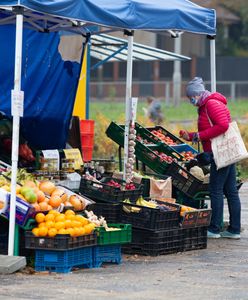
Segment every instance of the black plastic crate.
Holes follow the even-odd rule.
[[[97,236],[95,232],[90,234],[76,237],[72,237],[69,235],[59,235],[59,234],[54,237],[38,237],[34,236],[32,232],[28,231],[27,231],[25,235],[25,245],[27,249],[44,249],[60,251],[81,248],[96,245],[97,243]]]
[[[79,190],[81,194],[87,196],[92,199],[96,201],[99,201],[115,203],[119,203],[126,199],[128,199],[132,201],[135,201],[142,195],[143,191],[143,185],[132,183],[137,187],[133,190],[122,190],[119,188],[114,187],[107,184],[112,179],[117,182],[121,184],[122,184],[126,183],[124,181],[119,179],[108,177],[104,177],[101,181],[100,183],[95,182],[84,178],[81,178],[80,186],[80,190]]]
[[[110,223],[118,223],[120,220],[121,204],[113,203],[95,203],[87,206],[86,209],[89,211],[93,211],[95,215],[104,217],[107,222]]]
[[[181,229],[182,233],[182,240],[181,251],[187,251],[192,250],[203,249],[207,248],[207,226],[203,227],[201,227],[189,228]]]
[[[170,175],[172,178],[172,182],[173,186],[186,195],[190,197],[194,198],[195,195],[200,192],[204,192],[207,193],[208,191],[208,184],[205,184],[200,180],[194,176],[184,168],[176,163],[174,162],[170,164],[167,170],[167,175]]]
[[[174,209],[173,210],[163,211],[156,208],[152,208],[131,204],[123,203],[121,214],[121,223],[132,224],[132,227],[151,230],[166,229],[176,228],[179,227],[180,213],[180,208],[178,205],[170,203],[163,203]],[[131,212],[132,206],[139,210],[139,212]]]
[[[124,253],[133,254],[147,255],[154,256],[175,253],[181,250],[181,246],[183,232],[179,229],[177,229],[158,231],[152,231],[137,229],[133,229],[132,238],[132,242],[122,247]]]

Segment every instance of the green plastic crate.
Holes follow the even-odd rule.
[[[119,145],[123,147],[124,147],[124,136],[125,132],[124,128],[118,125],[114,122],[111,122],[109,126],[106,131],[106,135]]]
[[[109,226],[108,227],[120,228],[122,230],[114,231],[106,231],[104,227],[98,227],[95,229],[97,234],[97,245],[101,245],[122,244],[131,242],[132,236],[132,226],[129,224],[121,224],[111,223],[107,225]]]
[[[142,162],[152,170],[159,174],[166,174],[167,169],[169,168],[170,164],[167,163],[163,161],[163,163],[161,160],[159,156],[155,154],[156,153],[152,150],[159,150],[157,149],[161,146],[156,146],[151,149],[148,147],[140,143],[137,143],[135,149],[135,154],[138,160],[142,161]]]

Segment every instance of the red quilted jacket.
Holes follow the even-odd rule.
[[[221,94],[216,92],[217,93],[213,93],[200,102],[200,105],[198,109],[198,130],[200,139],[202,143],[203,149],[206,152],[212,152],[211,145],[211,139],[223,133],[228,129],[231,118],[229,110],[227,107],[227,101],[225,97]],[[191,132],[190,137],[192,138],[193,134]],[[211,120],[212,124],[208,121]]]

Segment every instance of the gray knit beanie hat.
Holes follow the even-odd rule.
[[[205,87],[203,81],[201,77],[195,77],[187,84],[186,89],[186,93],[187,97],[190,97],[202,95],[200,94],[205,91]]]

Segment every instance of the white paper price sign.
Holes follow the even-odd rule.
[[[18,116],[23,117],[24,107],[24,92],[22,91],[18,91],[12,90],[11,93],[11,112],[12,116]]]

